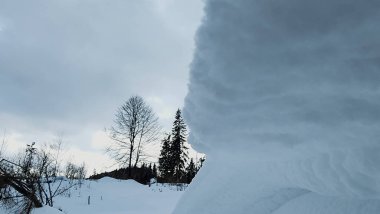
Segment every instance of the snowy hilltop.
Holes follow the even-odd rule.
[[[197,35],[197,46],[191,69],[190,83],[184,111],[191,132],[190,143],[208,155],[207,163],[174,210],[175,214],[196,213],[212,213],[303,214],[307,213],[356,214],[380,213],[380,62],[379,36],[380,2],[367,0],[362,1],[346,0],[295,0],[283,1],[207,0],[205,8],[205,17]]]

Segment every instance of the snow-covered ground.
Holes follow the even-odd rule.
[[[149,214],[153,213],[158,214],[170,214],[184,191],[177,191],[177,186],[171,186],[158,184],[152,184],[151,187],[140,184],[132,180],[118,180],[106,177],[97,181],[86,181],[82,187],[83,188],[72,189],[70,193],[70,197],[64,196],[60,196],[55,199],[54,208],[48,207],[33,210],[33,214],[83,214],[87,213],[96,214]],[[90,205],[88,205],[88,198],[90,195]],[[8,213],[6,212],[0,210],[0,213]],[[63,212],[58,211],[60,208]]]
[[[99,213],[116,214],[139,214],[160,213],[164,214],[171,213],[182,193],[182,191],[178,191],[174,188],[152,185],[151,187],[140,184],[132,180],[118,180],[106,177],[97,181],[87,181],[82,187],[82,188],[72,192],[71,197],[61,197],[57,199],[55,206],[62,209],[67,214]],[[88,196],[90,196],[90,205],[88,205]]]

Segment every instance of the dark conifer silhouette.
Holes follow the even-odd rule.
[[[176,113],[171,135],[169,135],[163,140],[163,144],[159,160],[159,164],[160,178],[166,182],[177,183],[186,182],[187,178],[186,165],[188,157],[187,150],[188,149],[185,145],[186,140],[187,136],[187,130],[186,125],[183,119],[181,114],[181,110],[178,109]]]
[[[187,183],[191,183],[192,179],[194,178],[198,171],[197,167],[196,167],[194,162],[192,158],[191,158],[190,162],[186,169],[186,179]]]
[[[173,174],[173,175],[177,182],[182,180],[185,178],[186,172],[186,168],[185,164],[186,164],[188,158],[187,151],[188,148],[184,145],[186,141],[187,134],[187,130],[186,125],[183,118],[182,119],[181,111],[182,110],[178,109],[175,116],[175,120],[173,124],[172,135],[171,156],[174,169]]]
[[[162,142],[162,147],[159,159],[159,167],[158,167],[160,174],[161,178],[164,178],[165,180],[170,177],[172,177],[174,169],[173,165],[171,161],[172,160],[171,153],[171,135],[167,135],[167,136]]]
[[[157,168],[155,163],[154,163],[152,171],[154,177],[157,178]]]

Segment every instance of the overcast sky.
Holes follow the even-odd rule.
[[[103,153],[104,142],[108,140],[104,135],[103,129],[111,126],[116,108],[132,95],[142,95],[157,113],[164,128],[169,131],[176,109],[183,106],[183,100],[187,92],[188,72],[194,48],[194,36],[201,19],[203,4],[201,0],[117,0],[113,1],[97,0],[78,0],[56,1],[40,0],[30,1],[0,0],[0,130],[7,141],[7,150],[12,151],[33,141],[38,143],[51,142],[58,138],[62,138],[67,148],[74,154],[72,158],[76,161],[81,160],[93,160],[89,164],[89,169],[108,160]]]

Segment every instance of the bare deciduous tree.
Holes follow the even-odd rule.
[[[114,121],[115,125],[111,127],[109,134],[110,138],[113,140],[113,144],[107,148],[107,152],[121,165],[128,166],[130,170],[132,167],[137,165],[144,155],[144,146],[147,144],[157,140],[161,128],[158,123],[158,118],[155,114],[150,106],[146,104],[142,97],[138,96],[133,96],[126,101],[116,112]]]
[[[86,175],[86,167],[85,163],[83,163],[79,166],[73,163],[69,162],[68,162],[65,169],[65,176],[70,182],[77,181],[80,187],[82,185]]]
[[[77,185],[81,185],[81,180],[78,179],[78,183],[68,182],[61,176],[60,161],[61,146],[62,142],[60,140],[58,143],[50,145],[51,146],[46,145],[39,149],[34,147],[35,143],[28,145],[25,151],[18,156],[15,161],[10,161],[4,158],[0,160],[0,206],[4,206],[11,209],[15,209],[15,213],[30,213],[33,207],[42,207],[44,204],[50,206],[54,206],[54,198],[67,192],[73,187]],[[83,165],[77,169],[81,179],[83,179],[85,175],[85,165]]]

